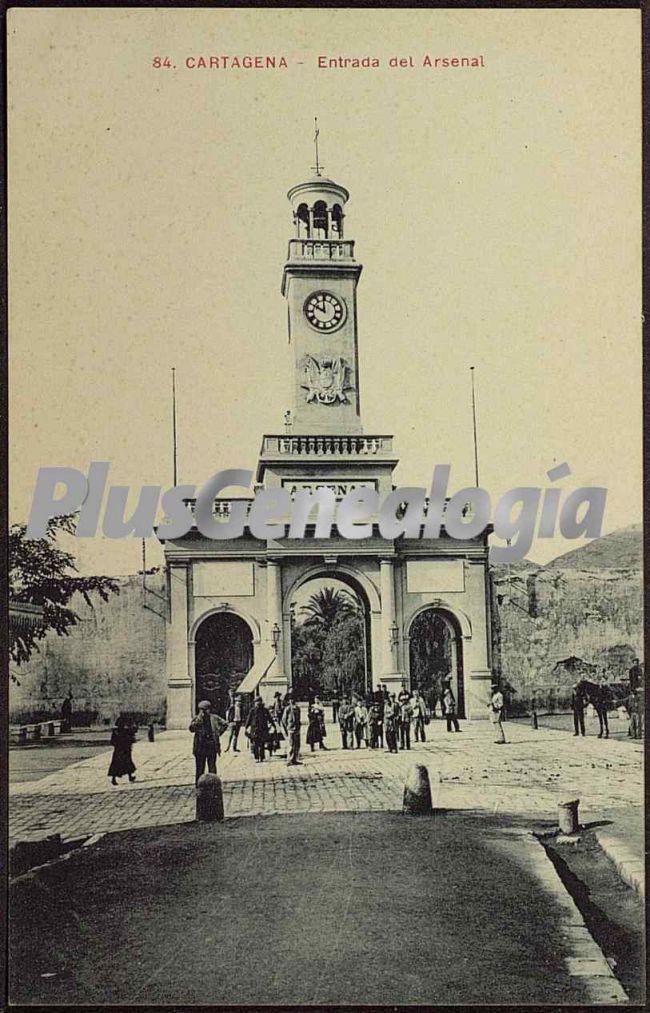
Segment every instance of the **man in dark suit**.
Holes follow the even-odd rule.
[[[302,762],[298,758],[300,750],[300,736],[301,714],[299,706],[294,702],[292,693],[288,692],[286,697],[287,703],[283,717],[283,724],[286,729],[288,738],[288,756],[287,765],[298,765]]]
[[[265,748],[270,736],[270,724],[269,715],[267,710],[263,703],[262,697],[256,697],[251,711],[248,716],[246,726],[247,732],[250,736],[253,747],[253,752],[256,762],[263,762],[265,758]]]
[[[584,713],[586,700],[579,683],[575,683],[572,689],[571,704],[573,713],[574,729],[574,736],[585,735],[585,728]]]
[[[635,658],[635,661],[633,665],[629,670],[628,674],[630,690],[634,692],[639,688],[643,680],[643,670],[640,664],[639,658]]]
[[[353,732],[354,710],[349,700],[344,697],[340,705],[338,713],[338,720],[340,729],[342,745],[343,749],[353,748]]]
[[[216,774],[217,756],[221,753],[219,737],[228,727],[228,723],[217,715],[211,713],[211,705],[209,701],[204,700],[198,703],[197,713],[189,727],[190,732],[194,732],[193,747],[193,754],[195,758],[196,772],[195,782],[203,774],[207,762],[208,772]]]

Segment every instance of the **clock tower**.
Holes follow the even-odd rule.
[[[320,174],[318,167],[314,176],[290,189],[287,195],[292,205],[295,236],[289,242],[288,258],[283,271],[282,292],[288,303],[289,340],[293,349],[293,376],[292,434],[362,435],[358,367],[356,289],[362,267],[354,259],[354,241],[344,238],[344,209],[350,194],[345,188]]]
[[[165,544],[169,588],[167,728],[186,728],[199,699],[215,700],[236,684],[239,694],[261,693],[267,703],[294,685],[295,606],[299,590],[313,580],[343,582],[357,596],[363,616],[364,693],[382,686],[396,693],[409,682],[422,688],[430,684],[434,670],[415,649],[425,630],[430,641],[427,651],[449,675],[460,716],[486,718],[490,694],[491,662],[488,528],[471,539],[459,539],[442,530],[436,539],[423,533],[384,537],[378,523],[378,507],[395,491],[393,436],[361,430],[356,289],[362,268],[354,258],[354,242],[344,236],[345,210],[349,195],[345,188],[322,175],[317,148],[315,174],[289,191],[295,229],[283,270],[282,293],[287,299],[292,383],[291,421],[285,416],[284,431],[263,434],[255,478],[255,493],[264,489],[271,513],[266,531],[251,530],[250,494],[217,498],[214,505],[215,521],[230,524],[234,510],[248,519],[241,534],[224,531],[221,538],[206,536],[197,528]],[[337,506],[347,497],[362,508],[364,532],[341,534]]]

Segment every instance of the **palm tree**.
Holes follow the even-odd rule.
[[[307,603],[300,610],[301,617],[304,616],[303,622],[307,625],[317,625],[327,634],[339,617],[352,615],[361,616],[361,611],[359,603],[355,596],[347,590],[337,589],[326,587],[311,595]]]

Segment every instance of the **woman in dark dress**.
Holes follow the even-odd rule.
[[[315,697],[313,703],[309,704],[308,711],[308,727],[306,740],[313,752],[317,743],[320,749],[327,749],[323,741],[326,735],[324,709],[318,697]]]
[[[131,782],[135,781],[135,766],[132,759],[132,746],[135,740],[136,728],[126,716],[120,715],[112,732],[111,743],[114,747],[113,754],[108,772],[108,776],[112,779],[111,784],[117,785],[116,778],[127,774]]]

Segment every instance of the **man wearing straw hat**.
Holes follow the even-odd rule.
[[[493,682],[491,686],[491,699],[488,705],[489,711],[489,718],[493,725],[496,736],[495,741],[496,744],[505,744],[506,740],[502,722],[502,717],[504,705],[504,699],[497,683]]]

